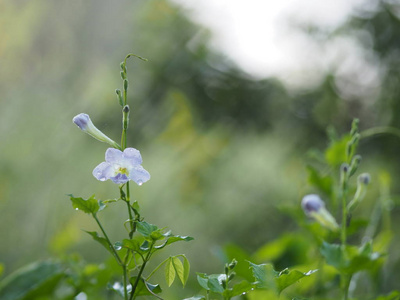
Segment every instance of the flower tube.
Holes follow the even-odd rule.
[[[120,146],[114,141],[108,137],[97,128],[95,127],[90,118],[88,114],[82,113],[81,113],[79,114],[73,118],[73,123],[74,123],[83,131],[99,141],[107,143],[116,148],[120,149]]]

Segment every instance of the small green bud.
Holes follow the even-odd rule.
[[[223,279],[221,279],[221,284],[225,290],[227,287],[227,283],[225,278]]]
[[[225,274],[228,274],[229,272],[229,268],[227,264],[225,266]]]
[[[231,263],[229,265],[229,269],[231,270],[235,268],[237,264],[237,262],[234,258]]]
[[[350,168],[349,177],[353,175],[357,170],[362,159],[363,158],[359,155],[355,155],[352,160],[351,163]]]
[[[129,105],[125,105],[123,108],[123,112],[125,113],[129,113],[130,110]]]
[[[351,126],[351,130],[350,132],[351,136],[354,136],[357,132],[358,134],[358,131],[359,119],[354,119]]]
[[[122,94],[120,89],[116,89],[115,92],[116,92],[118,101],[121,106],[123,106],[123,99]]]
[[[125,73],[127,72],[126,66],[124,62],[121,62],[120,65],[121,70]]]
[[[126,76],[124,72],[122,70],[120,73],[121,78],[124,80],[126,79]]]
[[[350,168],[348,164],[347,163],[343,163],[340,168],[340,183],[342,187],[343,188],[344,188],[348,178],[348,173]]]
[[[355,209],[358,204],[362,201],[365,196],[366,192],[366,188],[370,181],[370,175],[367,173],[363,173],[358,176],[356,193],[351,201],[348,205],[347,208],[350,213]]]
[[[128,80],[126,79],[124,79],[123,84],[124,90],[127,91],[128,89]]]
[[[235,271],[234,273],[233,271],[228,277],[228,281],[231,281],[236,275]]]
[[[358,178],[358,182],[362,183],[360,184],[368,185],[370,182],[370,175],[367,173],[363,173],[359,175]]]

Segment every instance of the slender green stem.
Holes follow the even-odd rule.
[[[400,137],[400,129],[392,127],[386,126],[382,126],[384,127],[376,127],[368,129],[360,133],[361,135],[361,139],[368,138],[376,135],[385,134],[390,134]]]
[[[156,271],[170,259],[170,257],[169,257],[166,259],[157,266],[151,273],[147,276],[146,281],[148,281]]]
[[[348,294],[349,286],[351,281],[351,277],[353,276],[349,275],[341,274],[341,283],[343,294],[343,300],[348,300]]]
[[[123,263],[121,259],[115,249],[113,245],[107,235],[104,229],[96,215],[97,214],[92,214],[93,218],[95,219],[103,234],[112,252],[120,265],[123,265]]]
[[[142,265],[140,269],[135,282],[133,286],[132,285],[131,297],[130,295],[130,300],[132,300],[136,299],[135,292],[136,289],[138,285],[140,279],[145,267],[151,256],[153,247],[154,245],[154,241],[151,245],[148,253],[144,260]]]

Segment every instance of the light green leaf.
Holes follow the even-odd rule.
[[[84,199],[80,197],[75,197],[71,194],[69,194],[70,200],[72,201],[72,205],[75,210],[80,210],[88,214],[95,214],[99,211],[100,207],[98,200],[96,200],[94,195],[93,195],[88,199]]]
[[[111,253],[113,253],[110,247],[110,246],[105,238],[99,236],[97,232],[93,231],[84,231],[86,232],[90,235],[91,235],[94,240],[101,244],[104,248]]]
[[[400,298],[400,292],[398,291],[392,291],[390,294],[382,296],[377,297],[375,300],[399,300]]]
[[[167,240],[162,244],[158,246],[154,247],[157,249],[161,249],[165,247],[166,246],[179,241],[190,241],[194,239],[195,238],[188,236],[184,236],[175,235],[171,236],[167,236]],[[165,238],[165,235],[164,236]]]
[[[195,273],[197,274],[197,278],[199,285],[205,289],[206,290],[210,290],[210,288],[208,286],[208,275],[204,273]]]
[[[193,297],[182,299],[185,300],[206,300],[205,296],[193,296]]]
[[[353,274],[359,271],[364,270],[371,270],[378,266],[380,262],[381,254],[372,251],[372,246],[369,242],[359,248],[352,246],[347,246],[344,248],[340,245],[323,242],[321,249],[321,254],[325,257],[327,264],[334,266],[339,272],[347,274]]]
[[[185,280],[184,267],[182,263],[178,257],[174,256],[172,259],[173,266],[175,270],[178,277],[182,283],[182,285],[185,285]]]
[[[161,232],[161,231],[156,225],[150,224],[144,221],[140,222],[137,222],[137,227],[136,227],[138,232],[147,239],[155,241],[156,240],[163,239],[164,237]]]
[[[342,163],[347,161],[347,156],[346,151],[348,142],[351,140],[351,136],[348,134],[344,136],[339,140],[333,141],[330,146],[326,149],[325,154],[325,158],[327,162],[330,166],[335,167],[341,165]]]
[[[176,272],[174,266],[173,259],[171,256],[170,258],[166,264],[165,267],[165,278],[168,286],[170,287],[174,281],[175,279]]]
[[[0,284],[0,299],[5,300],[11,300],[34,299],[38,298],[41,296],[47,296],[51,294],[58,282],[64,275],[64,269],[60,263],[52,261],[47,261],[43,262],[36,262],[22,268],[3,279]]]
[[[2,264],[0,264],[0,277],[1,277],[4,271],[4,265]]]
[[[190,269],[190,264],[188,259],[187,259],[185,255],[182,255],[183,259],[184,273],[183,277],[184,279],[183,285],[185,286],[186,283],[189,277]]]

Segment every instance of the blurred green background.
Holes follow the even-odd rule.
[[[282,207],[298,207],[303,195],[313,191],[307,184],[306,166],[309,148],[324,149],[328,143],[327,128],[333,127],[341,134],[349,130],[352,118],[359,118],[361,130],[376,126],[400,127],[400,4],[395,1],[368,1],[337,28],[320,28],[312,24],[292,22],[293,31],[308,36],[318,44],[329,48],[343,41],[357,45],[357,60],[338,52],[336,61],[320,75],[317,85],[293,88],[276,78],[258,79],[244,72],[223,54],[209,48],[211,32],[190,20],[184,11],[175,4],[161,0],[133,1],[98,1],[0,0],[0,261],[5,267],[5,275],[31,261],[77,252],[90,262],[99,262],[108,254],[80,229],[95,230],[95,224],[88,216],[74,211],[66,194],[87,197],[94,193],[102,200],[117,197],[119,192],[112,182],[98,182],[91,174],[93,168],[102,161],[107,147],[84,134],[72,123],[72,117],[81,112],[88,113],[98,128],[117,141],[121,131],[121,113],[114,90],[121,87],[119,64],[129,51],[147,58],[148,62],[129,60],[128,67],[131,118],[128,145],[141,151],[146,168],[153,178],[141,187],[133,188],[133,194],[140,204],[147,221],[161,227],[168,226],[174,233],[195,236],[195,241],[170,247],[173,253],[185,253],[192,264],[191,285],[181,295],[190,296],[197,291],[194,272],[219,272],[223,263],[222,247],[234,243],[249,253],[286,233],[299,231],[298,225]],[[374,181],[361,214],[368,215],[379,193],[378,174],[385,170],[392,175],[393,223],[394,236],[399,237],[398,187],[400,138],[384,134],[360,141],[360,151],[364,160],[360,172],[370,172]],[[116,204],[101,216],[115,241],[122,235],[125,209]],[[387,290],[394,288],[400,277],[396,269],[400,266],[399,239],[395,237],[390,248]]]

